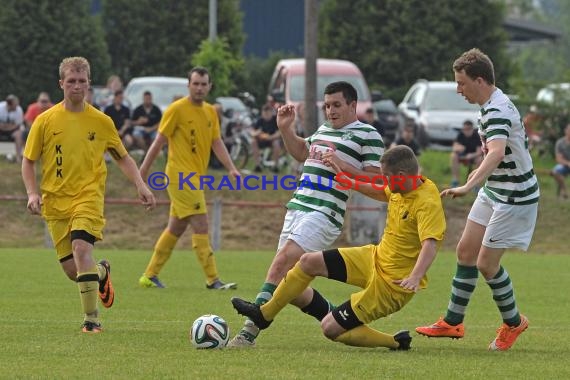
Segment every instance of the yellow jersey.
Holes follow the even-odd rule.
[[[204,102],[200,105],[193,104],[187,96],[178,100],[171,104],[163,114],[158,131],[168,139],[168,161],[166,167],[166,171],[171,183],[179,183],[179,175],[187,176],[191,173],[196,173],[191,179],[192,184],[198,184],[199,176],[206,174],[211,152],[212,142],[221,136],[218,117],[215,108],[208,103]]]
[[[388,208],[386,224],[375,261],[379,271],[390,284],[392,280],[404,278],[410,274],[416,264],[421,248],[422,241],[430,238],[435,239],[439,243],[443,240],[446,228],[446,222],[439,191],[432,181],[422,176],[423,183],[414,190],[406,194],[392,193],[387,185],[384,190],[388,199]],[[419,285],[423,288],[427,287],[427,277],[424,277]]]
[[[42,175],[40,187],[43,201],[42,215],[47,219],[63,219],[78,215],[99,217],[103,216],[105,185],[107,170],[103,155],[107,151],[116,159],[120,159],[127,154],[111,118],[87,103],[83,112],[71,112],[65,109],[62,101],[37,117],[32,126],[25,147],[24,156],[31,161],[41,160],[41,171]]]

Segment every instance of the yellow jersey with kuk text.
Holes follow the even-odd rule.
[[[65,109],[63,101],[38,116],[31,128],[24,151],[24,156],[33,161],[41,160],[41,190],[43,202],[42,214],[47,219],[61,219],[77,216],[103,217],[105,185],[107,170],[103,154],[108,151],[114,159],[120,159],[127,154],[111,118],[85,102],[84,112],[71,112]]]

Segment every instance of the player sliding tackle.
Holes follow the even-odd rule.
[[[398,350],[409,350],[412,339],[408,331],[403,330],[391,335],[370,328],[367,324],[375,320],[395,313],[408,303],[417,291],[427,286],[426,272],[435,258],[438,245],[443,240],[446,227],[444,214],[438,190],[434,183],[425,177],[418,176],[419,166],[413,151],[406,146],[397,146],[385,152],[380,161],[382,172],[390,181],[383,190],[377,190],[370,184],[359,184],[358,191],[372,198],[389,203],[387,221],[383,236],[379,244],[360,247],[334,249],[305,253],[279,284],[271,299],[262,306],[237,298],[232,298],[232,304],[239,314],[247,316],[261,329],[267,328],[278,314],[290,302],[304,308],[312,302],[313,292],[309,285],[316,276],[324,277],[360,287],[361,291],[352,294],[346,302],[328,312],[321,322],[322,333],[331,340],[354,346],[371,347],[385,347]],[[332,160],[324,158],[324,162],[338,172],[342,169]],[[390,180],[396,176],[406,178],[403,182]]]

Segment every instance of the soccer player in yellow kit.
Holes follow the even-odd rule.
[[[380,159],[382,171],[386,179],[384,185],[362,184],[349,180],[355,190],[380,201],[388,202],[387,222],[381,242],[377,245],[326,250],[304,254],[300,260],[279,284],[271,300],[261,306],[233,297],[232,304],[239,313],[248,317],[261,329],[267,328],[281,309],[295,299],[295,304],[308,304],[312,299],[312,295],[305,291],[316,276],[326,277],[362,288],[359,292],[353,293],[349,300],[329,312],[321,322],[322,333],[329,339],[349,345],[365,347],[386,347],[399,350],[409,350],[412,338],[406,329],[391,335],[373,329],[366,325],[375,320],[395,313],[410,301],[415,292],[427,286],[426,272],[435,258],[438,245],[443,240],[446,227],[445,218],[438,190],[434,183],[425,177],[418,175],[419,165],[413,152],[409,147],[403,145],[388,149]],[[331,161],[331,166],[338,172],[338,167]]]
[[[152,257],[143,275],[139,280],[139,286],[165,288],[164,284],[159,280],[158,275],[169,258],[178,240],[190,223],[192,230],[192,246],[206,277],[206,288],[211,289],[236,289],[237,283],[224,283],[220,280],[213,252],[209,242],[208,217],[204,192],[200,187],[200,176],[206,175],[211,150],[234,178],[241,175],[234,165],[220,136],[220,127],[216,109],[205,100],[211,88],[211,78],[206,68],[195,67],[188,73],[189,83],[189,96],[177,100],[169,106],[164,113],[160,123],[157,136],[150,148],[140,168],[141,176],[146,179],[153,163],[165,143],[168,143],[168,158],[165,172],[169,179],[167,190],[171,202],[169,221],[155,245]]]
[[[135,184],[140,199],[147,210],[155,207],[155,198],[142,179],[133,160],[127,153],[111,119],[85,101],[90,79],[90,65],[84,57],[70,57],[63,60],[59,66],[60,86],[63,90],[64,100],[38,116],[32,125],[25,149],[22,165],[22,174],[28,197],[27,209],[33,214],[41,214],[46,222],[63,270],[69,278],[78,284],[84,319],[82,330],[87,333],[97,333],[102,331],[97,305],[97,293],[105,307],[112,307],[114,300],[114,290],[111,282],[109,262],[105,260],[95,263],[92,252],[95,241],[103,239],[102,231],[106,221],[103,216],[105,184],[107,171],[104,159],[105,152],[109,152],[125,175]],[[36,183],[35,162],[41,159],[42,178],[39,192]]]

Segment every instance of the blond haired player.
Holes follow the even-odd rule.
[[[316,276],[324,277],[360,287],[361,291],[352,294],[348,300],[328,313],[321,321],[321,327],[324,335],[331,340],[353,346],[370,347],[386,347],[398,350],[409,350],[412,338],[406,329],[392,335],[370,328],[367,324],[375,320],[395,313],[407,304],[417,291],[427,286],[427,271],[435,257],[439,243],[443,240],[446,227],[445,218],[438,190],[434,183],[425,177],[418,175],[419,167],[416,157],[409,147],[402,145],[386,150],[380,161],[383,175],[389,180],[382,190],[371,184],[360,184],[355,189],[364,194],[380,201],[388,202],[388,211],[386,227],[379,245],[334,249],[304,254],[279,284],[272,298],[261,306],[233,297],[232,304],[239,313],[248,317],[261,329],[267,328],[279,312],[290,302],[303,306],[310,303],[312,296],[305,291]],[[336,172],[340,171],[334,162],[329,162]]]
[[[114,300],[114,292],[111,282],[109,262],[105,260],[95,263],[92,252],[95,241],[103,239],[102,231],[106,221],[103,216],[105,183],[107,171],[103,153],[109,152],[125,175],[135,184],[139,197],[146,208],[151,210],[155,205],[154,196],[144,183],[134,162],[127,153],[111,119],[84,101],[90,83],[90,65],[84,57],[64,58],[59,67],[59,83],[64,95],[63,101],[38,116],[32,125],[25,149],[22,165],[22,174],[28,197],[27,209],[33,214],[41,214],[45,219],[63,270],[70,279],[77,282],[84,316],[82,331],[88,333],[97,333],[102,331],[97,305],[97,293],[105,307],[112,307]],[[36,183],[35,162],[41,159],[42,178],[39,192]]]
[[[199,177],[206,174],[211,150],[234,178],[241,174],[235,167],[220,136],[220,128],[217,113],[214,107],[205,101],[212,85],[210,76],[206,68],[196,67],[188,73],[189,85],[189,96],[177,100],[168,107],[161,120],[156,138],[150,148],[140,169],[143,178],[147,178],[151,166],[164,144],[168,142],[168,159],[166,167],[166,174],[170,180],[167,190],[171,201],[169,222],[155,245],[153,254],[144,274],[139,280],[141,287],[152,287],[165,288],[164,284],[159,280],[158,275],[170,256],[178,240],[189,224],[193,230],[192,246],[206,277],[206,288],[211,289],[227,289],[237,287],[235,283],[223,283],[219,277],[215,259],[209,241],[208,218],[204,191],[200,189]]]

